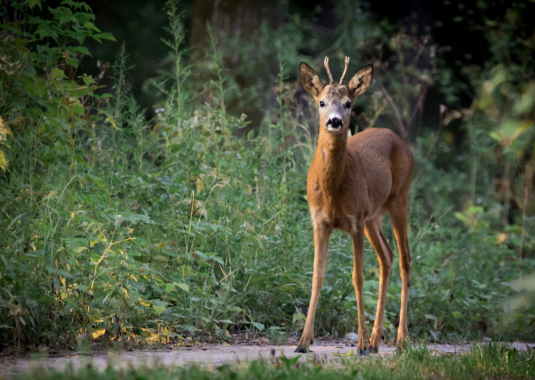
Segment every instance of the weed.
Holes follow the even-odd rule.
[[[279,343],[299,330],[309,300],[313,258],[312,231],[305,193],[307,170],[314,149],[317,126],[312,107],[299,95],[291,73],[300,57],[296,50],[303,38],[298,18],[281,32],[260,28],[266,43],[258,45],[263,60],[252,61],[251,44],[238,51],[247,79],[270,63],[278,46],[288,46],[290,54],[278,54],[278,75],[269,74],[269,86],[250,81],[241,99],[234,72],[225,67],[225,57],[213,35],[208,57],[195,66],[188,65],[181,14],[177,2],[168,3],[170,56],[165,70],[151,82],[162,98],[154,120],[148,121],[128,88],[128,55],[124,45],[112,67],[113,93],[98,94],[98,78],[75,75],[80,53],[88,54],[73,36],[74,31],[98,39],[114,37],[91,28],[93,16],[83,3],[67,2],[47,15],[26,17],[31,28],[2,34],[1,49],[7,61],[1,66],[0,183],[0,342],[25,349],[43,348],[50,351],[68,348],[86,351],[113,346],[116,350],[174,342],[224,339],[225,331],[267,335]],[[507,158],[510,168],[517,165],[512,156],[526,147],[519,140],[503,139],[504,152],[486,151],[494,126],[479,100],[473,106],[481,111],[456,122],[471,122],[470,146],[462,153],[436,136],[421,136],[411,145],[418,165],[418,180],[411,193],[410,237],[413,263],[409,311],[410,330],[415,338],[439,341],[505,333],[506,338],[532,338],[533,314],[528,303],[518,303],[509,319],[521,323],[500,325],[501,306],[515,291],[511,285],[521,271],[530,272],[535,264],[521,253],[533,245],[529,232],[533,222],[523,193],[508,185],[503,199],[495,200],[492,184],[498,164],[489,163],[486,171],[478,165],[489,157]],[[356,329],[357,317],[352,278],[351,240],[336,232],[331,241],[326,277],[316,318],[316,331],[335,338]],[[367,323],[372,324],[379,286],[377,261],[370,245],[366,243],[364,299]],[[399,309],[400,279],[398,270],[392,269],[385,320],[386,337],[394,340]],[[488,99],[508,118],[529,118],[529,107],[511,108],[501,97],[506,91],[493,91]],[[523,222],[503,226],[511,214],[502,207],[514,198],[523,206]],[[262,120],[253,126],[245,114],[239,114],[249,95],[252,110],[265,106]],[[406,106],[396,75],[385,87],[395,93],[398,112]],[[398,122],[406,136],[419,125],[416,117]],[[511,99],[529,99],[530,86],[517,90]],[[49,24],[61,39],[38,34]],[[395,248],[389,220],[385,217],[385,236]],[[439,157],[446,156],[456,163],[443,170]],[[422,356],[421,362],[438,360],[416,350],[408,356]],[[386,126],[377,107],[375,125]],[[519,175],[507,174],[505,180],[519,183]],[[73,20],[63,24],[62,14],[71,13]],[[377,91],[374,102],[379,107],[384,101]],[[382,64],[383,81],[387,81],[387,64]],[[416,72],[413,80],[422,82],[423,74]],[[210,80],[194,81],[198,74]],[[101,76],[111,67],[103,64]],[[399,64],[394,55],[391,67]]]

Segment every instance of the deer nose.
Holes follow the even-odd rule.
[[[341,119],[337,117],[332,117],[327,121],[327,125],[328,127],[337,128],[341,128],[343,124]]]

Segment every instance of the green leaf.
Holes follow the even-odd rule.
[[[251,324],[255,327],[260,331],[264,330],[265,326],[263,324],[254,322]]]
[[[286,366],[289,369],[297,364],[299,360],[301,357],[301,355],[297,355],[296,357],[292,358],[288,358],[282,355],[278,357]]]
[[[27,214],[23,213],[21,213],[13,219],[12,220],[6,229],[7,231],[10,230],[13,225],[23,217]]]
[[[110,33],[100,33],[102,34],[98,34],[91,36],[95,39],[100,42],[101,42],[100,39],[105,39],[117,42],[114,36]]]
[[[61,15],[59,18],[59,24],[62,25],[68,22],[73,21],[72,18],[72,13],[71,9],[65,7],[61,9]],[[60,14],[60,12],[56,13],[59,14]]]
[[[73,276],[68,272],[67,271],[58,269],[56,272],[63,277],[69,278],[73,278]]]
[[[213,259],[212,260],[222,265],[223,266],[224,266],[224,262],[222,258],[217,256],[213,256],[209,258]]]
[[[253,139],[254,134],[254,130],[250,130],[252,131],[249,131],[247,135],[247,138],[249,141],[252,137]]]
[[[12,26],[8,24],[0,24],[0,28],[5,29],[15,34],[20,36],[22,33],[20,29],[19,28],[15,28]]]
[[[76,98],[87,95],[87,94],[91,93],[92,89],[85,86],[80,86],[73,82],[70,82],[68,86],[65,86],[65,90],[68,91],[71,96]]]
[[[15,107],[20,111],[24,109],[25,108],[25,104],[22,102],[17,100],[13,100],[12,102]]]
[[[28,5],[29,8],[33,10],[34,7],[37,6],[42,10],[41,0],[27,0],[22,4],[27,5]]]
[[[459,212],[455,212],[454,214],[455,218],[456,218],[461,221],[465,223],[466,225],[470,226],[471,224],[471,220],[469,219],[463,214]]]
[[[162,252],[163,254],[173,257],[178,257],[181,255],[178,252],[167,249],[163,249]]]
[[[155,306],[168,306],[169,304],[170,303],[165,301],[159,300],[151,300],[150,302]]]
[[[455,311],[452,313],[455,318],[458,319],[462,319],[464,318],[462,314],[458,311]]]
[[[438,321],[437,317],[433,315],[429,314],[425,314],[425,317],[428,319],[436,321],[434,322]]]
[[[153,309],[157,312],[158,315],[160,315],[166,310],[166,306],[170,304],[169,303],[165,301],[159,300],[151,300],[152,305]]]
[[[527,129],[533,126],[533,123],[530,121],[522,121],[511,119],[505,119],[497,130],[491,133],[491,137],[502,143],[509,144],[514,140]]]
[[[69,65],[75,68],[79,68],[78,67],[79,62],[77,58],[73,57],[71,57],[66,60]]]
[[[166,309],[166,307],[164,306],[159,306],[153,305],[154,310],[156,311],[158,315],[161,315]]]
[[[91,56],[91,55],[88,49],[82,46],[72,47],[73,50],[81,53],[85,55]]]
[[[73,113],[77,114],[82,115],[85,113],[85,110],[83,106],[78,104],[76,104],[72,106],[72,109]]]
[[[56,79],[67,79],[67,77],[64,72],[64,71],[58,68],[53,68],[51,74],[53,80]]]
[[[44,294],[42,295],[41,296],[39,302],[43,304],[49,305],[53,304],[56,300],[55,298]]]
[[[100,32],[100,28],[99,30],[93,23],[88,21],[89,22],[87,22],[83,25],[85,28],[95,30],[96,32]]]
[[[94,80],[92,77],[86,75],[85,74],[83,78],[82,78],[85,84],[88,86],[96,82]]]
[[[43,256],[31,253],[27,253],[25,254],[24,255],[24,256],[31,257],[39,258]],[[0,162],[0,167],[1,165],[1,160]],[[1,155],[1,151],[0,153]]]
[[[214,253],[205,253],[198,251],[194,252],[199,256],[206,261],[207,260],[212,260],[224,266],[224,262],[222,258],[216,255],[218,254]]]
[[[175,284],[171,283],[167,283],[169,284],[166,284],[166,291],[167,293],[171,293],[175,288]]]
[[[185,291],[188,292],[190,291],[190,289],[188,285],[184,283],[175,283],[177,282],[173,283],[175,285]]]
[[[535,101],[535,83],[531,82],[527,87],[526,85],[526,89],[521,95],[520,100],[515,103],[513,107],[513,110],[516,115],[519,116],[525,113],[529,113],[531,110]]]
[[[61,270],[51,266],[45,266],[45,269],[51,274],[57,274],[63,276],[61,277],[73,278],[73,276],[68,272],[64,270]]]

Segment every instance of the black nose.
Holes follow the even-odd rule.
[[[338,118],[332,118],[328,120],[327,125],[328,126],[330,126],[334,128],[341,128],[342,126],[342,121]]]

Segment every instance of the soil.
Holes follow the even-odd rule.
[[[112,352],[93,352],[89,354],[83,354],[49,355],[45,357],[35,358],[8,356],[0,356],[0,379],[9,379],[14,377],[17,373],[29,371],[41,371],[45,369],[54,369],[61,372],[68,366],[72,366],[74,370],[90,365],[102,370],[111,365],[116,368],[123,368],[136,367],[144,365],[177,366],[192,364],[206,365],[212,367],[227,363],[243,363],[251,360],[263,358],[272,360],[281,355],[291,358],[297,355],[302,355],[301,360],[314,357],[323,363],[335,365],[340,362],[340,355],[353,356],[357,355],[356,343],[347,340],[315,342],[308,355],[299,354],[294,352],[296,345],[274,345],[264,340],[260,340],[254,343],[249,343],[232,345],[226,344],[211,345],[171,346],[167,348],[155,350]],[[428,346],[435,355],[463,353],[469,350],[471,344],[432,344]],[[370,354],[365,357],[390,357],[395,353],[396,349],[394,345],[382,344],[379,354]],[[518,343],[511,343],[511,347],[520,350],[534,349],[534,344]]]

